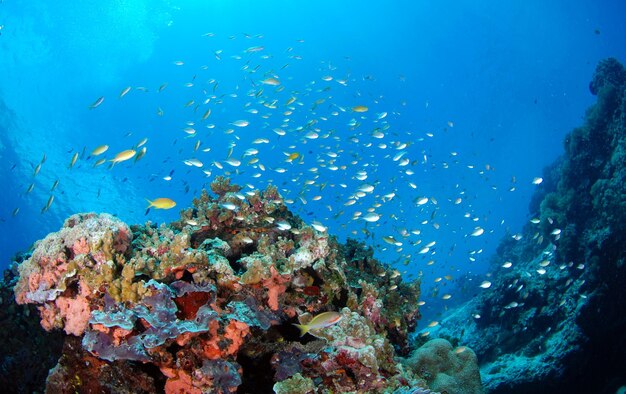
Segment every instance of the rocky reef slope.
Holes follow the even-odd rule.
[[[598,66],[589,88],[597,98],[597,103],[588,110],[584,125],[572,131],[565,139],[565,155],[544,171],[543,181],[530,204],[530,221],[523,230],[523,237],[517,240],[509,236],[503,240],[492,263],[493,277],[492,286],[467,303],[453,312],[432,335],[467,344],[475,351],[481,364],[481,372],[488,391],[495,393],[549,393],[560,392],[613,393],[626,382],[626,208],[626,70],[616,59],[603,60]]]

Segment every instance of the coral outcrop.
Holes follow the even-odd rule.
[[[482,376],[489,391],[495,393],[528,393],[579,392],[612,393],[625,384],[626,344],[623,340],[626,329],[624,286],[626,282],[626,133],[626,70],[616,59],[607,59],[599,63],[590,86],[592,93],[598,96],[597,103],[588,110],[584,125],[573,130],[565,139],[565,155],[544,171],[544,179],[530,205],[531,222],[523,229],[523,238],[517,241],[509,237],[503,240],[493,261],[493,285],[487,290],[476,288],[479,295],[453,312],[430,334],[472,346],[481,363]]]
[[[4,275],[0,283],[0,384],[3,393],[28,393],[41,392],[45,384],[49,369],[53,368],[62,353],[64,338],[63,332],[59,331],[47,332],[41,327],[39,314],[35,305],[16,305],[13,290],[18,278],[18,273],[15,265],[4,271]],[[22,262],[29,255],[18,255],[15,261]]]
[[[411,352],[409,333],[417,327],[419,283],[405,283],[397,273],[373,258],[373,251],[352,240],[342,246],[331,235],[310,226],[288,211],[276,189],[270,186],[264,191],[243,192],[225,178],[217,178],[211,186],[215,198],[205,192],[194,201],[193,207],[182,211],[180,220],[169,225],[146,224],[130,226],[107,214],[81,214],[70,217],[61,229],[37,243],[31,257],[19,265],[19,278],[14,285],[16,303],[36,306],[44,330],[64,330],[67,335],[62,356],[48,377],[47,392],[155,392],[178,393],[288,392],[387,392],[404,389],[427,393],[426,379],[411,364],[403,365],[398,358]],[[334,324],[301,337],[294,324],[326,311],[339,311],[342,318]],[[474,376],[474,383],[480,385],[480,376]]]
[[[471,394],[482,393],[482,389],[476,355],[472,350],[464,346],[454,349],[452,345],[444,339],[434,339],[426,343],[418,349],[406,360],[406,364],[414,371],[420,371],[420,375],[426,379],[430,388],[440,392],[460,394]]]

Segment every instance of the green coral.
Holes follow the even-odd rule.
[[[274,384],[273,389],[276,394],[309,394],[315,392],[315,386],[313,380],[307,377],[303,377],[299,372],[293,376],[285,380],[278,382]]]

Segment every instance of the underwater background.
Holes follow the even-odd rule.
[[[60,229],[69,216],[83,212],[108,213],[129,225],[180,223],[172,228],[194,234],[205,231],[195,215],[200,208],[182,215],[211,183],[227,177],[244,193],[274,185],[289,211],[303,220],[301,225],[272,218],[268,227],[289,231],[307,225],[344,243],[350,238],[363,243],[392,275],[395,269],[407,283],[418,279],[422,295],[412,301],[422,320],[402,325],[403,339],[393,344],[405,357],[413,347],[408,336],[418,343],[437,336],[476,350],[483,380],[505,367],[484,367],[503,354],[524,353],[523,346],[478,343],[476,337],[520,337],[543,307],[519,320],[499,313],[523,307],[524,301],[506,296],[522,284],[499,270],[504,263],[536,262],[544,272],[557,264],[550,249],[524,248],[537,233],[527,226],[539,225],[545,238],[558,248],[559,239],[589,238],[582,221],[570,226],[567,219],[584,208],[542,202],[568,170],[573,183],[583,180],[591,160],[581,160],[581,168],[562,167],[569,135],[576,127],[611,130],[615,137],[582,138],[579,149],[624,145],[618,95],[623,94],[620,66],[610,63],[602,70],[618,92],[605,95],[589,86],[600,62],[608,57],[626,60],[626,3],[619,1],[584,2],[408,1],[381,2],[121,1],[69,4],[9,0],[0,2],[0,171],[5,191],[0,196],[0,269],[9,269],[17,253],[32,250],[33,243]],[[598,212],[616,212],[598,232],[604,231],[602,240],[582,244],[583,249],[610,240],[623,208],[623,178],[616,178],[616,201],[598,206]],[[616,102],[614,111],[597,111],[607,122],[598,125],[588,111],[600,96]],[[566,248],[558,263],[589,266],[593,256]],[[501,302],[484,301],[492,314],[481,313],[485,326],[463,329],[479,315],[477,303],[487,293]],[[562,186],[568,202],[596,198],[588,192],[578,194]],[[486,390],[505,390],[503,379],[487,378]],[[619,262],[624,248],[615,240],[616,252],[599,255]],[[622,160],[609,148],[594,160]],[[221,197],[216,202],[224,212],[240,210]],[[507,386],[506,392],[538,392],[535,387]],[[147,205],[161,197],[176,207]],[[554,283],[580,280],[578,276],[561,276]],[[118,153],[133,150],[129,160],[115,159]],[[356,388],[360,392],[384,390],[375,386]],[[550,369],[548,359],[532,367]],[[536,331],[558,330],[543,324]],[[623,367],[611,373],[624,378]],[[521,269],[520,278],[536,269]],[[612,169],[605,179],[621,172]],[[610,387],[626,384],[618,379]]]

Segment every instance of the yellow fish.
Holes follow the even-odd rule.
[[[300,157],[300,154],[298,152],[294,152],[289,154],[287,153],[285,153],[287,156],[286,162],[291,162]]]
[[[366,112],[368,111],[368,107],[366,106],[361,105],[357,105],[357,106],[352,107],[352,111],[355,112],[361,113]]]
[[[97,156],[107,151],[109,147],[108,145],[101,145],[97,147],[91,152],[92,157],[93,156]]]
[[[136,153],[136,151],[132,149],[128,150],[126,150],[119,153],[112,159],[110,161],[114,164],[128,160],[134,157]]]
[[[328,327],[337,323],[342,319],[342,315],[338,312],[331,311],[321,313],[316,316],[307,324],[303,324],[299,316],[300,324],[293,324],[300,329],[300,335],[301,337],[308,333],[313,329],[320,329]]]
[[[148,209],[152,208],[153,207],[157,209],[170,209],[176,206],[176,202],[168,198],[158,198],[152,201],[148,200],[147,200],[149,204]]]

